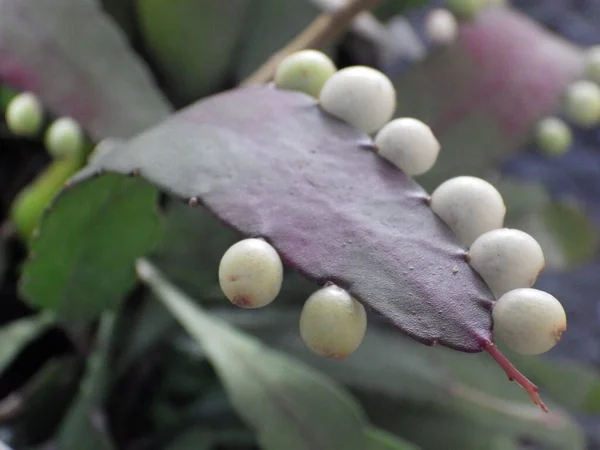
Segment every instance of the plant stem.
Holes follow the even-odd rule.
[[[453,396],[457,397],[475,404],[481,407],[486,408],[516,419],[532,421],[540,423],[549,428],[555,428],[564,425],[564,418],[556,413],[545,414],[536,407],[532,405],[526,405],[499,398],[461,383],[453,382],[447,388],[448,392]]]
[[[540,407],[543,411],[547,413],[548,409],[542,401],[538,393],[539,389],[516,368],[502,353],[493,342],[488,341],[484,348],[492,357],[505,371],[510,381],[516,381],[527,392],[534,403]]]
[[[266,62],[243,82],[241,86],[266,83],[271,81],[278,66],[285,57],[295,52],[309,48],[320,48],[341,35],[356,16],[362,11],[370,9],[380,2],[380,0],[349,0],[347,4],[333,11],[322,13],[315,19],[299,34],[290,42],[280,50],[272,55]]]

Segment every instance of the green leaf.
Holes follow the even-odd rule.
[[[230,69],[234,60],[240,33],[250,4],[250,0],[229,0],[225,1],[203,0],[137,0],[137,8],[140,27],[146,44],[157,61],[168,87],[180,101],[189,102],[214,91],[225,84],[227,73]]]
[[[381,424],[385,428],[401,434],[413,442],[417,442],[423,450],[457,449],[464,450],[521,450],[519,443],[520,436],[509,436],[492,427],[484,427],[474,424],[451,412],[440,411],[435,404],[419,404],[403,402],[394,402],[386,398],[378,398],[372,399],[360,398],[371,412],[374,421]],[[574,448],[564,446],[550,447],[559,449]]]
[[[56,311],[63,320],[81,320],[96,317],[103,311],[116,305],[119,301],[135,284],[135,276],[133,266],[135,259],[149,252],[155,243],[160,229],[156,212],[157,191],[141,180],[110,175],[85,182],[74,188],[64,190],[55,201],[50,210],[42,219],[41,233],[31,241],[31,256],[24,266],[20,289],[23,296],[31,305]]]
[[[590,260],[596,253],[599,241],[597,228],[591,223],[583,210],[576,205],[564,202],[559,203],[554,203],[545,208],[542,214],[542,219],[544,224],[548,230],[555,238],[566,260],[568,265],[572,265]]]
[[[169,114],[170,107],[156,87],[141,59],[129,47],[122,33],[102,11],[97,1],[65,0],[38,0],[34,1],[0,0],[0,79],[20,89],[33,91],[40,97],[44,104],[56,114],[71,116],[81,123],[95,141],[108,137],[129,137],[158,122]]]
[[[327,450],[332,449],[363,450],[365,446],[363,427],[365,419],[357,404],[336,384],[305,366],[264,346],[256,340],[209,315],[193,304],[192,300],[171,285],[146,261],[139,261],[137,267],[140,278],[151,287],[154,292],[188,332],[196,340],[213,364],[225,387],[235,408],[248,425],[255,430],[260,446],[266,450]]]
[[[116,449],[106,429],[106,424],[104,414],[102,410],[102,404],[106,396],[111,369],[109,362],[109,356],[115,316],[112,312],[108,312],[102,317],[98,334],[97,348],[88,360],[86,372],[80,386],[80,391],[67,416],[61,425],[58,435],[58,447],[62,450],[79,450],[84,448],[90,450],[112,450]]]
[[[363,406],[375,424],[383,428],[382,418],[396,418],[390,426],[401,425],[400,412],[403,408],[397,401],[409,402],[423,408],[433,404],[440,415],[451,417],[471,429],[484,429],[489,437],[500,433],[514,438],[525,434],[541,444],[557,448],[584,449],[584,434],[575,421],[562,411],[555,402],[549,402],[550,413],[546,414],[529,403],[526,395],[516,383],[510,383],[488,355],[459,353],[439,347],[431,348],[419,345],[386,325],[372,321],[362,344],[354,354],[342,361],[334,361],[318,357],[306,349],[297,332],[298,311],[279,312],[273,307],[263,311],[255,310],[249,315],[246,311],[228,310],[219,315],[232,323],[251,331],[276,348],[287,352],[356,390],[378,397],[372,406],[360,399]],[[426,445],[408,432],[414,427],[415,420],[412,426],[393,428],[394,432],[425,448],[442,448]],[[423,429],[423,438],[434,439],[425,432],[436,428],[432,425]],[[383,409],[381,397],[392,403],[387,411]],[[447,448],[464,448],[447,444]],[[431,415],[428,411],[423,417]]]
[[[24,318],[8,323],[0,328],[0,373],[3,372],[25,346],[41,335],[52,323],[54,319],[51,314],[43,313],[33,316]]]
[[[371,427],[366,429],[367,445],[367,450],[417,450],[420,448],[415,445],[388,432],[375,428]]]

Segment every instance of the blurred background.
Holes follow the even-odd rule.
[[[547,266],[535,286],[559,298],[567,311],[568,329],[558,346],[542,357],[524,357],[505,351],[518,368],[538,385],[552,412],[541,414],[516,384],[485,354],[471,355],[417,344],[373,317],[361,348],[345,361],[323,360],[309,353],[300,340],[297,329],[299,309],[316,286],[289,271],[279,301],[263,311],[233,310],[218,288],[217,267],[222,254],[239,237],[209,216],[166,197],[161,200],[165,231],[151,258],[173,282],[212,313],[292,359],[307,364],[355,399],[379,434],[370,449],[554,449],[559,450],[600,449],[600,125],[580,126],[563,113],[564,93],[572,83],[582,78],[585,50],[600,43],[600,2],[596,0],[532,0],[494,1],[475,18],[461,21],[458,39],[446,46],[432,42],[424,25],[431,10],[447,3],[415,0],[382,0],[374,10],[360,14],[342,37],[323,48],[339,67],[360,64],[376,67],[392,78],[398,93],[398,116],[416,117],[430,125],[443,146],[440,158],[433,171],[417,179],[429,192],[448,177],[471,174],[494,182],[504,197],[508,210],[506,225],[532,233],[545,251]],[[62,327],[20,299],[17,285],[28,242],[10,231],[10,210],[21,190],[36,184],[52,163],[41,136],[15,136],[3,122],[0,126],[0,220],[4,223],[0,262],[0,438],[15,449],[260,449],[255,432],[248,426],[243,406],[231,404],[229,390],[211,361],[178,326],[174,319],[140,287],[130,292],[112,328],[109,344],[96,342],[97,322]],[[13,61],[29,58],[28,69],[47,74],[34,83],[45,109],[44,128],[60,115],[75,116],[85,131],[87,152],[104,137],[128,138],[193,102],[238,85],[324,11],[341,7],[343,0],[46,0],[0,0],[0,105],[3,110],[20,90],[24,76]],[[535,126],[546,116],[563,117],[572,134],[572,144],[553,154],[536,145]],[[64,93],[75,83],[82,94],[77,100]],[[333,423],[343,419],[332,414],[314,419]],[[73,419],[84,414],[92,418],[83,422]]]

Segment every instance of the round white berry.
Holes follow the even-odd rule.
[[[8,105],[6,111],[6,123],[8,128],[13,134],[21,136],[34,136],[39,132],[43,121],[43,107],[35,94],[27,92],[18,95],[13,98]]]
[[[469,247],[478,237],[484,233],[503,226],[506,209],[500,193],[489,183],[479,178],[468,176],[459,176],[446,181],[436,188],[431,197],[431,208],[455,233],[462,245]]]
[[[346,291],[336,286],[327,286],[312,294],[305,303],[302,310],[299,325],[301,337],[307,346],[315,353],[325,357],[342,358],[352,354],[360,345],[366,333],[367,319],[364,307]]]
[[[545,261],[542,249],[536,240],[528,234],[520,230],[504,228],[490,231],[479,236],[470,247],[469,256],[470,265],[477,271],[490,288],[494,295],[498,298],[507,292],[519,288],[527,288],[532,286],[545,265]]]
[[[387,159],[409,176],[414,176],[423,174],[432,168],[439,154],[440,144],[428,126],[421,121],[411,118],[400,118],[392,121],[385,125],[377,134],[375,138],[375,143],[379,155]]]
[[[600,88],[596,83],[586,80],[580,80],[570,85],[567,89],[565,103],[565,113],[572,122],[580,126],[588,128],[600,124]]]
[[[362,66],[353,66],[341,70],[332,75],[322,88],[319,99],[322,108],[327,112],[360,130],[369,133],[376,131],[389,121],[396,109],[396,94],[394,86],[387,76],[373,68]]]
[[[275,249],[263,239],[244,239],[230,247],[225,253],[221,260],[218,275],[221,288],[226,297],[235,305],[244,308],[259,308],[267,305],[275,299],[281,288],[283,277],[283,265],[279,256]]]
[[[572,133],[570,127],[562,120],[556,117],[546,117],[538,122],[535,133],[536,142],[538,146],[543,152],[549,156],[559,156],[565,153],[570,147],[572,143]]]
[[[554,296],[539,290],[528,288],[521,288],[507,292],[497,301],[492,312],[494,335],[512,350],[525,355],[537,355],[548,351],[558,343],[567,326],[566,314],[561,304]]]
[[[437,8],[431,10],[427,15],[425,21],[425,32],[428,38],[434,43],[440,45],[447,45],[455,41],[458,34],[458,24],[454,15],[446,9]]]
[[[600,84],[600,45],[598,45],[588,49],[586,53],[585,60],[586,74],[589,79],[595,83]]]
[[[318,98],[322,88],[326,81],[335,73],[337,69],[335,65],[328,56],[319,51],[313,50],[302,50],[286,57],[279,65],[276,71],[274,78],[275,85],[281,89],[300,91],[312,96]]]
[[[84,139],[83,132],[80,126],[76,121],[69,117],[63,117],[54,121],[48,128],[45,134],[45,146],[50,155],[56,158],[63,158],[76,156],[81,153],[83,149]]]

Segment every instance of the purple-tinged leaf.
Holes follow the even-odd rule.
[[[128,46],[124,36],[94,1],[70,0],[0,0],[0,79],[20,89],[34,91],[54,113],[71,116],[79,121],[96,141],[106,137],[129,137],[165,118],[170,111],[170,107],[152,81],[149,72]]]
[[[528,140],[533,126],[543,116],[556,113],[560,106],[562,95],[568,84],[581,75],[583,68],[583,54],[581,49],[554,35],[526,16],[508,8],[492,8],[481,13],[475,21],[462,23],[457,43],[446,49],[440,49],[397,80],[396,87],[400,96],[398,113],[419,118],[431,126],[441,142],[443,150],[435,167],[422,180],[433,185],[458,174],[477,174],[504,159]]]
[[[332,281],[345,289],[414,339],[429,345],[441,344],[464,352],[488,351],[508,373],[511,379],[516,379],[543,408],[535,387],[506,360],[492,342],[491,319],[492,293],[465,261],[465,252],[452,232],[429,208],[427,194],[419,185],[369,149],[371,142],[368,136],[323,113],[315,100],[303,94],[276,90],[271,85],[234,90],[212,97],[193,105],[114,151],[102,155],[71,181],[73,186],[105,171],[126,174],[137,174],[166,191],[184,198],[191,206],[204,205],[227,224],[246,235],[264,237],[274,245],[286,262],[308,278],[320,283]]]
[[[369,137],[322,113],[315,101],[301,94],[281,92],[270,87],[254,87],[221,94],[199,103],[135,139],[129,144],[100,158],[79,176],[79,181],[102,169],[126,174],[135,172],[166,191],[205,205],[224,221],[247,235],[265,237],[273,243],[287,263],[320,284],[331,280],[347,289],[416,339],[428,344],[440,343],[463,351],[480,351],[491,338],[490,293],[485,285],[464,260],[464,252],[449,229],[433,214],[426,202],[427,194],[416,183],[362,145],[369,143]]]

